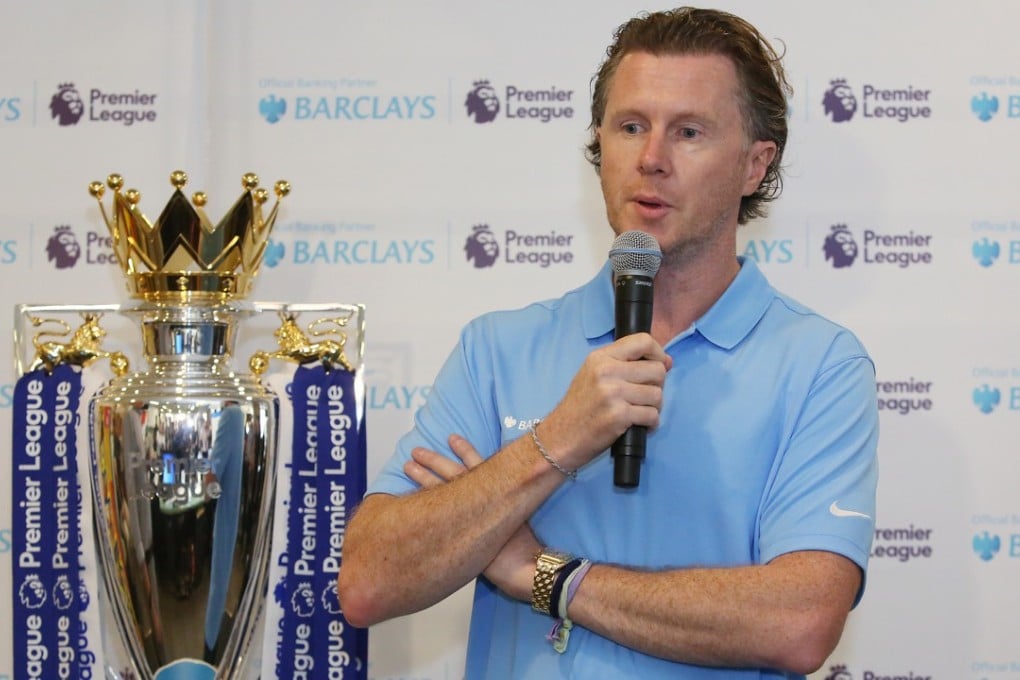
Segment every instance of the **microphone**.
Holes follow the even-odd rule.
[[[660,248],[655,238],[643,232],[634,230],[620,233],[608,253],[614,271],[615,305],[615,339],[632,334],[651,331],[653,296],[653,279],[660,266],[662,255]],[[614,466],[614,486],[633,489],[639,485],[641,463],[645,456],[647,427],[632,425],[616,440],[611,449]]]

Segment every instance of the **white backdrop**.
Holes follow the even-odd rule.
[[[0,21],[0,183],[0,303],[100,303],[126,300],[88,183],[117,171],[142,192],[144,212],[155,218],[170,194],[168,172],[181,167],[192,177],[188,190],[207,189],[214,221],[238,197],[242,172],[256,171],[266,185],[282,177],[293,183],[253,298],[263,300],[365,303],[370,478],[406,428],[464,322],[481,312],[553,296],[586,280],[604,260],[611,239],[594,173],[583,159],[591,78],[617,25],[640,10],[666,7],[665,3],[429,0],[417,3],[304,2],[128,3],[16,3],[5,0]],[[718,4],[742,15],[784,46],[794,94],[785,192],[767,220],[741,229],[739,251],[756,259],[776,286],[857,332],[876,359],[883,403],[878,528],[866,595],[819,680],[844,671],[855,680],[886,677],[995,679],[1020,678],[1020,507],[1015,437],[1020,416],[1020,326],[1014,291],[1020,267],[1020,218],[1015,165],[1020,145],[1020,6],[1008,0],[966,2],[747,2]],[[371,632],[370,677],[433,680],[461,677],[469,598],[466,590],[427,612],[378,626]],[[0,466],[0,600],[9,608],[11,521],[9,464]],[[463,248],[478,224],[499,242],[500,256],[490,267],[475,267]],[[464,103],[484,79],[500,104],[494,120],[478,123]],[[13,366],[0,370],[0,434],[9,442]],[[78,258],[48,258],[47,245],[62,226],[81,247]],[[825,258],[825,242],[834,227],[857,246],[853,260]],[[74,91],[82,102],[81,118],[60,120],[51,113],[51,98]],[[10,675],[10,613],[0,612],[0,680]],[[544,114],[522,92],[559,91]],[[563,247],[528,246],[523,236],[560,235]],[[822,104],[833,89],[844,97],[834,113]],[[10,313],[0,325],[10,338]]]

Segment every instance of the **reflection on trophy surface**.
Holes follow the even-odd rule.
[[[278,407],[277,397],[251,375],[234,373],[230,367],[238,321],[253,311],[241,300],[249,293],[282,198],[290,191],[285,181],[275,184],[277,202],[267,216],[261,210],[269,194],[250,173],[241,180],[245,191],[219,224],[213,227],[204,213],[205,195],[196,193],[191,204],[180,191],[187,181],[183,171],[172,174],[173,196],[154,225],[140,212],[138,191],[121,191],[124,182],[117,174],[91,185],[111,232],[114,249],[136,304],[122,312],[134,317],[140,328],[148,371],[115,377],[92,401],[96,519],[103,575],[122,642],[130,659],[107,660],[112,677],[155,678],[169,663],[192,666],[197,677],[238,678],[252,675],[250,646],[266,589],[274,488]],[[109,213],[101,201],[107,186],[113,191],[113,206]]]

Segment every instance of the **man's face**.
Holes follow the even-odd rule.
[[[776,150],[774,142],[748,142],[737,97],[737,76],[730,59],[719,55],[655,56],[638,51],[624,56],[610,82],[605,113],[597,132],[602,146],[601,181],[609,221],[615,233],[636,229],[654,235],[663,251],[664,262],[688,260],[707,251],[735,256],[735,234],[741,197],[755,192]]]

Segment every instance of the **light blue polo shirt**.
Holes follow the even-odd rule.
[[[531,525],[542,543],[596,561],[653,569],[763,564],[791,550],[823,550],[841,554],[866,569],[873,531],[877,465],[878,420],[874,366],[856,336],[774,290],[752,260],[742,260],[739,275],[705,315],[665,347],[674,360],[665,382],[660,426],[649,433],[639,487],[624,491],[613,486],[613,466],[608,450],[580,470],[577,482],[563,484],[533,515]],[[401,470],[413,447],[422,446],[449,454],[447,436],[459,432],[487,457],[521,435],[556,406],[588,353],[613,341],[614,304],[609,264],[590,282],[558,299],[534,304],[519,310],[489,313],[471,322],[437,377],[427,401],[416,415],[414,429],[404,437],[368,493],[406,494],[417,487]],[[465,678],[778,678],[799,676],[755,670],[710,669],[673,663],[634,651],[576,626],[565,654],[557,654],[545,638],[553,621],[477,579]]]

